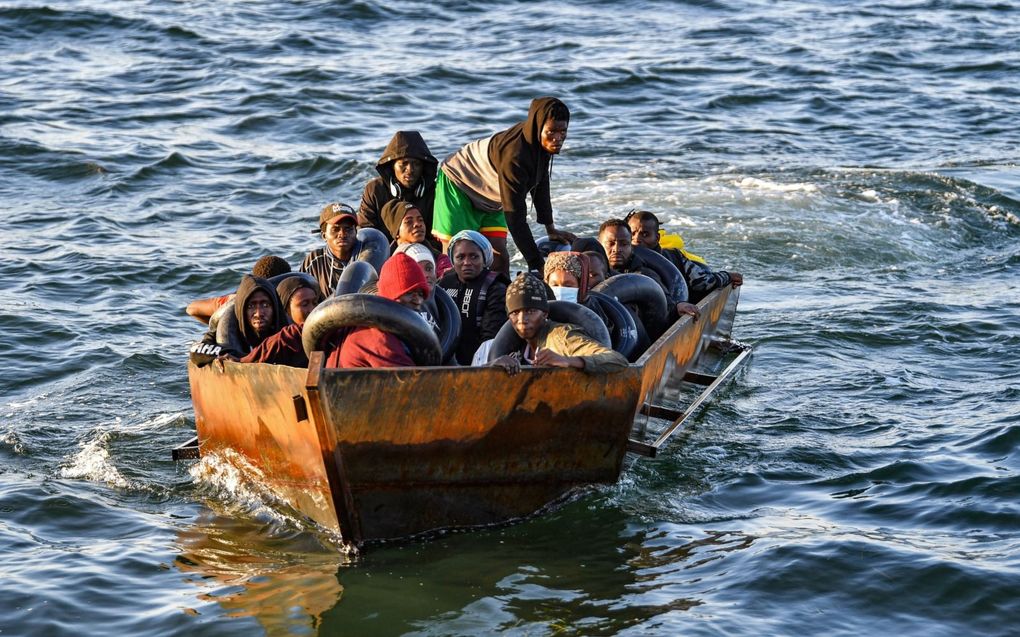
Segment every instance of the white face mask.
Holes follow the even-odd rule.
[[[566,301],[577,303],[578,301],[578,288],[555,286],[550,286],[557,300]]]

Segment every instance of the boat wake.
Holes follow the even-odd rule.
[[[80,443],[80,450],[70,458],[58,473],[59,477],[70,479],[80,479],[107,484],[119,488],[127,489],[135,486],[123,476],[114,464],[109,453],[109,444],[113,438],[111,432],[103,429],[98,429],[93,437]]]

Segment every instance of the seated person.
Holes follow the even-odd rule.
[[[427,228],[421,212],[417,207],[410,203],[398,200],[392,200],[383,206],[380,215],[394,239],[391,245],[391,253],[401,246],[407,244],[420,244],[429,248],[432,252],[437,272],[437,277],[441,277],[453,267],[449,258],[427,244]]]
[[[326,366],[341,368],[364,367],[396,367],[415,366],[409,350],[397,335],[373,327],[356,327],[348,332],[337,349],[333,350],[327,359]],[[416,312],[420,312],[428,291],[428,285],[422,270],[413,259],[405,254],[398,254],[385,261],[378,280],[378,295],[396,302]]]
[[[306,318],[322,299],[317,285],[311,284],[300,277],[289,277],[280,282],[276,289],[282,305],[289,316],[291,322],[278,332],[267,338],[239,361],[245,363],[265,363],[287,365],[297,367],[307,367],[308,361],[302,342],[302,331]]]
[[[499,330],[506,321],[505,298],[506,288],[510,281],[507,276],[490,270],[493,260],[493,249],[487,238],[477,231],[465,230],[457,233],[450,240],[448,251],[454,268],[439,280],[439,285],[451,296],[461,313],[461,330],[455,357],[460,365],[471,365],[474,353],[482,342],[495,337]]]
[[[628,362],[624,356],[590,338],[578,326],[553,322],[548,319],[548,302],[546,288],[542,281],[526,273],[521,273],[509,286],[506,293],[506,307],[510,321],[516,333],[524,342],[521,350],[498,358],[490,365],[502,367],[511,375],[518,373],[522,363],[539,366],[568,367],[582,370],[587,373],[605,373],[622,371],[627,368]]]
[[[697,303],[713,291],[728,285],[735,287],[742,285],[742,276],[739,272],[712,271],[703,260],[686,252],[681,248],[663,248],[660,244],[660,223],[656,215],[647,211],[632,211],[626,219],[632,234],[632,242],[634,246],[641,245],[660,253],[672,262],[684,276],[687,284],[691,303]]]
[[[606,253],[610,267],[610,276],[622,273],[635,273],[647,276],[657,282],[669,298],[669,292],[664,283],[656,272],[644,264],[640,257],[633,252],[632,238],[630,228],[626,222],[620,219],[610,219],[600,224],[598,238]],[[679,302],[674,306],[678,315],[686,314],[690,315],[696,319],[701,311],[694,305],[688,302]]]
[[[341,203],[331,203],[324,207],[319,216],[319,227],[317,231],[325,241],[325,247],[316,249],[307,254],[300,267],[299,271],[311,274],[318,282],[321,292],[327,296],[332,295],[346,266],[356,258],[361,248],[357,236],[357,219],[351,207]]]
[[[609,266],[608,259],[602,250],[596,251],[586,251],[582,253],[588,258],[588,263],[589,267],[588,274],[588,289],[592,289],[604,281],[608,278]]]
[[[221,307],[234,298],[234,293],[223,296],[199,299],[192,302],[186,308],[187,314],[203,323],[208,324],[211,316]],[[250,273],[257,277],[268,279],[279,274],[291,272],[291,267],[287,261],[275,255],[266,255],[257,260]]]
[[[397,238],[380,216],[384,205],[392,200],[407,201],[420,210],[424,221],[427,235],[431,235],[435,186],[438,163],[418,131],[398,131],[393,136],[376,165],[379,176],[370,180],[365,186],[358,214],[358,227],[373,227],[384,233],[389,241]]]
[[[427,245],[419,243],[407,243],[399,245],[395,250],[393,254],[402,253],[406,254],[416,261],[422,269],[429,284],[430,290],[438,284],[438,276],[436,270],[435,256],[433,252]],[[443,255],[448,262],[449,258]]]

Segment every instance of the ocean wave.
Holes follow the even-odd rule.
[[[71,457],[65,460],[64,466],[59,469],[58,477],[69,479],[79,479],[107,484],[116,488],[127,489],[137,486],[123,476],[113,461],[109,451],[109,445],[113,438],[112,433],[104,429],[97,429],[92,436],[79,444],[80,450]]]

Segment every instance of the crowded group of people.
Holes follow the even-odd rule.
[[[550,165],[565,143],[570,113],[563,101],[547,97],[533,100],[526,119],[506,130],[469,143],[439,163],[418,131],[397,131],[376,165],[378,176],[366,183],[358,211],[341,202],[329,203],[321,210],[315,232],[323,243],[308,253],[295,276],[286,261],[274,256],[261,258],[232,295],[197,300],[188,306],[188,313],[205,323],[231,312],[238,336],[226,343],[213,328],[192,349],[192,360],[200,366],[217,359],[308,366],[302,339],[303,326],[316,306],[335,294],[346,269],[363,256],[365,236],[380,237],[389,243],[388,256],[379,268],[377,281],[363,289],[418,314],[438,332],[437,316],[425,305],[436,294],[449,295],[460,316],[456,345],[445,365],[496,365],[515,375],[523,365],[571,367],[594,373],[625,369],[629,360],[576,325],[552,321],[549,314],[552,299],[589,306],[608,325],[611,321],[593,300],[590,291],[608,278],[625,273],[647,277],[663,288],[670,320],[683,315],[698,316],[697,302],[719,287],[743,284],[740,273],[713,270],[700,258],[678,247],[662,247],[660,221],[652,211],[638,211],[602,222],[595,238],[580,238],[555,226],[550,197]],[[344,327],[327,340],[327,367],[399,367],[415,365],[411,346],[398,333],[370,324]],[[664,257],[682,276],[687,291],[683,299],[671,294],[670,282],[640,256],[637,245]],[[488,358],[493,340],[508,321],[517,337],[517,347]],[[507,235],[527,262],[527,270],[510,280]],[[549,238],[536,243],[528,222],[528,195]]]

